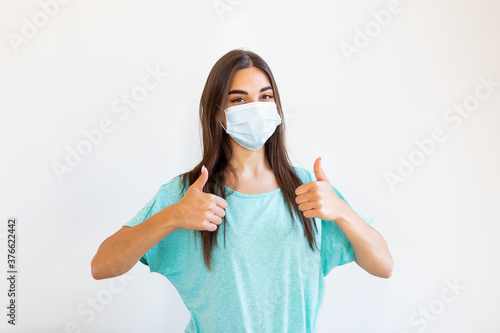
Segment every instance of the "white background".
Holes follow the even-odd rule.
[[[386,26],[380,29],[371,13],[386,9],[390,1],[231,1],[227,12],[217,12],[212,1],[72,1],[61,5],[51,18],[43,13],[41,2],[1,0],[0,15],[0,243],[2,272],[6,271],[7,217],[18,217],[18,292],[17,327],[6,324],[7,280],[0,278],[1,332],[64,332],[67,324],[73,322],[81,332],[183,332],[190,315],[170,282],[140,263],[120,279],[93,280],[89,264],[102,241],[121,227],[171,178],[194,167],[201,158],[198,113],[199,99],[209,71],[219,57],[234,48],[243,47],[258,53],[268,62],[276,78],[286,115],[287,145],[294,165],[312,169],[315,158],[321,156],[326,175],[354,206],[375,221],[374,225],[387,241],[396,265],[391,279],[375,278],[354,263],[334,269],[326,278],[327,290],[318,325],[318,333],[339,332],[497,332],[500,325],[498,314],[499,281],[500,185],[500,85],[496,87],[458,127],[443,118],[447,110],[467,99],[472,101],[480,76],[500,83],[499,1],[402,0]],[[105,117],[115,126],[70,173],[64,173],[60,182],[53,168],[54,162],[64,163],[69,150],[86,140],[81,131],[96,129]],[[158,67],[170,75],[122,120],[111,108],[113,102],[140,85],[148,69]],[[391,188],[385,174],[398,174],[399,158],[422,157],[412,172]],[[435,144],[433,152],[424,156],[414,140],[427,141],[438,127],[444,130],[446,141]],[[371,28],[371,38],[350,57],[345,56],[340,45],[359,45],[359,29]],[[40,26],[18,46],[11,40],[27,29],[25,19]],[[464,287],[453,294],[446,281]],[[98,310],[91,307],[91,299],[97,299]],[[429,317],[418,314],[428,308]]]

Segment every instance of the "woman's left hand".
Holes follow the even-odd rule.
[[[338,221],[343,218],[348,207],[347,203],[338,196],[334,190],[329,180],[321,168],[321,157],[316,159],[314,166],[314,172],[316,177],[316,181],[309,182],[298,187],[295,191],[296,197],[295,201],[299,204],[298,208],[302,211],[305,217],[310,218],[316,217],[326,221]]]

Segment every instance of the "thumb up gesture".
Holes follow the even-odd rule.
[[[340,219],[343,217],[347,207],[347,203],[338,196],[334,190],[329,180],[321,167],[321,158],[317,158],[314,164],[314,172],[317,180],[302,185],[296,188],[295,193],[297,195],[295,200],[298,205],[298,207],[303,213],[305,217],[310,218],[316,217],[326,221],[335,221]]]
[[[181,200],[175,204],[176,208],[176,227],[191,230],[198,230],[215,231],[222,222],[222,219],[225,215],[225,209],[228,205],[226,200],[216,195],[209,193],[204,193],[203,188],[208,179],[208,171],[203,165],[201,174],[197,180],[190,186]]]

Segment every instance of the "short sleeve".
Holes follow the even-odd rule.
[[[356,259],[354,249],[340,227],[333,221],[320,220],[321,222],[321,262],[323,275],[325,276],[329,274],[333,268],[352,262]],[[349,205],[364,221],[370,225],[373,225],[373,219],[363,214],[357,209],[351,205],[337,188],[332,185],[332,187],[337,195]],[[316,179],[314,172],[315,171],[309,170],[310,181],[315,181]]]
[[[154,246],[140,258],[140,262],[148,266],[151,272],[158,272],[162,274],[167,275],[175,271],[179,255],[176,254],[176,249],[182,246],[184,233],[180,230],[175,230]],[[180,176],[177,176],[169,182],[160,187],[157,193],[139,210],[137,214],[122,226],[134,227],[139,224],[158,213],[167,207],[178,202],[182,198],[186,191],[181,185]]]
[[[140,209],[138,213],[125,224],[123,226],[133,227],[144,221],[153,215],[152,212],[158,198],[159,190],[146,204],[142,209]],[[149,266],[147,256],[148,252],[147,252],[140,258],[140,262],[144,264]]]

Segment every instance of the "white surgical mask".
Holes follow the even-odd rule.
[[[221,124],[225,131],[240,145],[250,150],[256,150],[262,147],[269,138],[275,131],[276,127],[281,124],[281,118],[277,110],[276,102],[252,102],[230,107],[225,110],[227,129]]]

